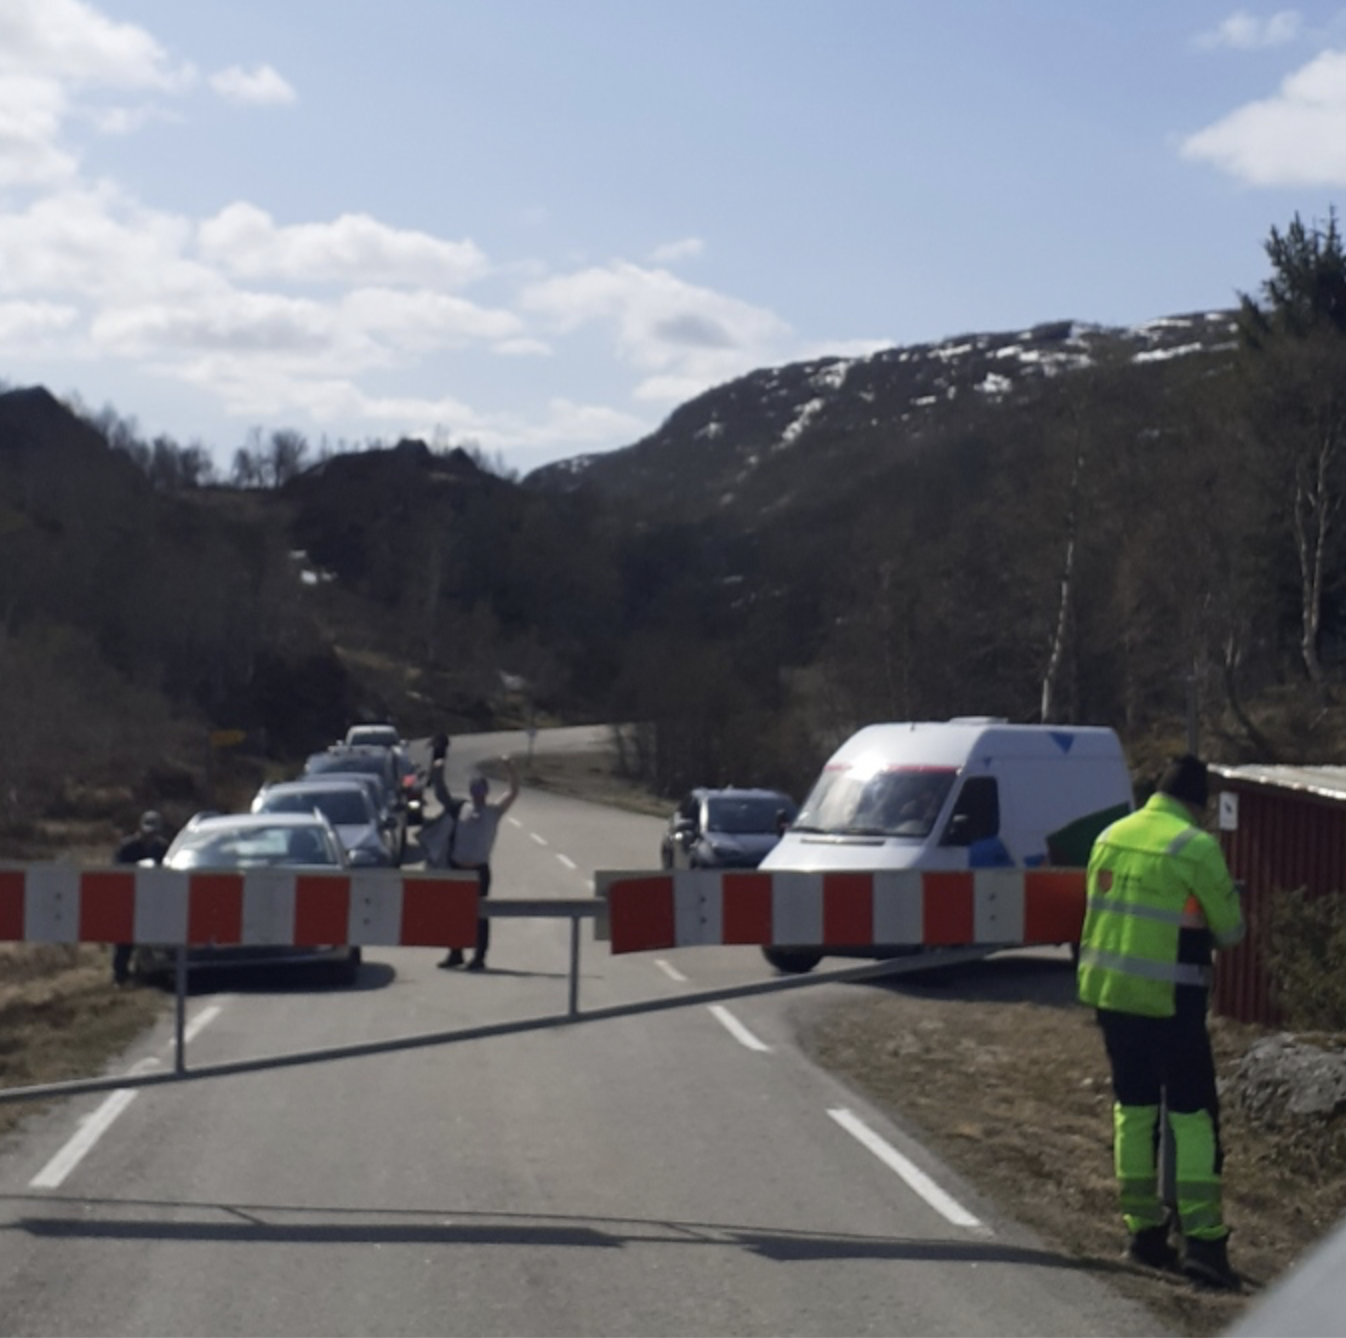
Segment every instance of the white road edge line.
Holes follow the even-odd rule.
[[[137,1089],[119,1089],[109,1094],[93,1113],[84,1119],[79,1130],[49,1161],[29,1183],[31,1189],[57,1189],[139,1093]],[[156,1058],[150,1058],[137,1062],[130,1071],[133,1076],[159,1067],[161,1061]]]
[[[952,1224],[986,1235],[994,1234],[989,1228],[937,1185],[912,1163],[846,1108],[834,1108],[827,1111],[830,1117],[905,1181],[909,1187]]]
[[[708,1005],[709,1010],[734,1038],[747,1049],[758,1052],[769,1053],[771,1048],[757,1037],[726,1008],[720,1004]]]
[[[31,1189],[57,1189],[139,1093],[137,1089],[118,1089],[111,1093],[92,1114],[82,1120],[80,1129],[49,1161],[29,1183]],[[220,1005],[209,1005],[194,1016],[184,1029],[184,1042],[190,1042],[222,1012]],[[148,1057],[134,1064],[128,1073],[138,1075],[160,1067],[161,1061],[155,1057]]]
[[[655,959],[655,965],[670,979],[677,983],[688,983],[688,978],[669,962],[664,959]]]
[[[203,1009],[187,1023],[184,1029],[184,1041],[190,1043],[211,1022],[222,1012],[221,1007],[217,1005],[209,1005]]]
[[[557,853],[556,858],[567,868],[573,871],[577,869],[577,864],[565,855]]]

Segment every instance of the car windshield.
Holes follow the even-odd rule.
[[[396,746],[401,742],[396,728],[391,726],[355,726],[348,730],[346,741],[348,745],[373,745],[391,747]]]
[[[956,777],[955,768],[896,768],[875,772],[871,767],[827,769],[807,796],[793,830],[838,835],[873,835],[921,839],[929,836]]]
[[[707,829],[728,834],[775,834],[777,830],[777,814],[782,809],[789,811],[790,805],[781,797],[767,796],[721,797],[707,799]]]
[[[263,800],[262,812],[319,812],[335,825],[342,826],[365,825],[375,821],[364,794],[356,790],[308,791],[293,791],[265,796]]]
[[[323,865],[339,865],[340,859],[321,830],[312,826],[277,825],[185,831],[179,835],[164,862],[174,869],[228,869],[290,864]]]

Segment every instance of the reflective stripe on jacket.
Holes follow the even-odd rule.
[[[1176,986],[1210,987],[1210,941],[1223,948],[1239,941],[1245,928],[1238,897],[1217,840],[1193,824],[1186,805],[1158,792],[1141,809],[1111,825],[1096,839],[1088,865],[1086,914],[1081,939],[1078,979],[1080,1001],[1095,1007],[1155,1017],[1173,1016],[1176,1004]]]

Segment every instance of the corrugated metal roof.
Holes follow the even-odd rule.
[[[1251,764],[1237,767],[1213,766],[1209,770],[1216,775],[1263,785],[1317,794],[1332,798],[1346,798],[1346,765],[1327,765],[1307,766]]]

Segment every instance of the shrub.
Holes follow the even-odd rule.
[[[1264,957],[1274,1001],[1288,1026],[1297,1030],[1336,1031],[1346,1029],[1346,896],[1338,892],[1310,898],[1304,887],[1280,893],[1271,900],[1267,926],[1267,944]]]

